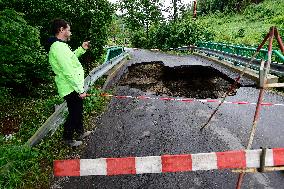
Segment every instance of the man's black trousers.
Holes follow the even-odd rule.
[[[73,92],[65,96],[64,99],[66,100],[69,113],[65,123],[64,124],[63,140],[72,140],[73,138],[74,132],[75,132],[80,135],[84,133],[83,124],[83,99],[79,97],[79,95],[77,92],[73,91]]]

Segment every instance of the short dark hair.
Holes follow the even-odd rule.
[[[51,33],[54,35],[58,34],[60,30],[61,26],[62,27],[65,29],[68,27],[66,26],[70,24],[66,21],[62,19],[54,19],[51,23]]]

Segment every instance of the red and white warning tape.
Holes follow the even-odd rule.
[[[261,148],[256,150],[245,150],[221,152],[203,153],[195,154],[173,155],[152,156],[140,157],[109,158],[89,159],[59,160],[54,160],[54,176],[77,176],[100,175],[111,175],[134,174],[155,173],[178,172],[192,171],[203,170],[224,169],[251,168],[260,168],[260,157],[262,152]],[[266,150],[265,162],[265,166],[284,166],[284,148],[275,148]]]
[[[101,96],[108,97],[112,97],[120,99],[130,98],[134,99],[145,100],[149,99],[150,100],[155,100],[172,101],[189,102],[197,102],[214,103],[221,103],[221,101],[220,100],[212,99],[196,99],[180,98],[162,97],[156,97],[138,96],[121,96],[106,94],[101,94]],[[244,101],[238,101],[232,102],[224,101],[224,103],[228,104],[245,105],[256,105],[257,103],[248,102]],[[276,103],[264,102],[260,104],[263,106],[284,106],[284,104]]]

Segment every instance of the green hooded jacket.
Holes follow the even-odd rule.
[[[55,81],[57,86],[59,95],[63,97],[69,94],[74,91],[75,91],[80,94],[84,92],[84,71],[82,66],[78,59],[78,58],[87,51],[80,47],[76,50],[72,52],[69,46],[65,42],[58,40],[57,40],[51,44],[49,52],[49,62],[51,65],[52,69],[56,75],[55,77]]]

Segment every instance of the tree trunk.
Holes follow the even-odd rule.
[[[146,21],[146,31],[147,41],[149,38],[149,23],[150,22]]]
[[[176,21],[178,17],[178,14],[177,9],[178,11],[177,6],[177,0],[173,0],[173,7],[174,11],[173,16],[174,21]]]

